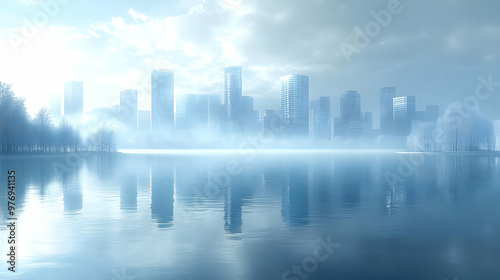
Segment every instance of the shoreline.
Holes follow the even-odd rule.
[[[417,151],[397,149],[348,149],[316,148],[278,148],[256,149],[249,148],[245,149],[223,148],[214,148],[210,149],[204,148],[179,148],[175,149],[119,149],[115,152],[72,152],[44,153],[0,154],[0,159],[21,158],[55,158],[78,155],[83,157],[101,155],[205,155],[209,154],[216,155],[233,154],[237,153],[242,154],[247,154],[251,151],[255,151],[256,154],[346,154],[363,154],[384,153],[407,154],[441,155],[454,156],[500,156],[500,151]]]

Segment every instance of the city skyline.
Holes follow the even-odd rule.
[[[394,125],[394,120],[392,104],[392,98],[399,97],[395,87],[385,87],[380,88],[379,99],[380,114],[379,114],[376,122],[374,118],[374,113],[370,111],[362,112],[361,94],[356,90],[347,90],[339,99],[338,104],[339,108],[335,109],[335,101],[330,98],[331,94],[324,96],[319,96],[317,99],[327,98],[331,100],[329,105],[330,111],[332,136],[334,136],[334,119],[338,117],[343,117],[344,114],[350,114],[359,115],[358,117],[351,120],[352,116],[348,116],[348,122],[357,121],[364,122],[365,114],[370,113],[370,128],[380,130],[381,135],[389,135],[393,133],[394,127],[384,131],[382,127],[384,120],[381,113],[389,114],[390,118],[384,121],[388,121]],[[161,72],[169,75],[169,84],[172,83],[169,91],[173,98],[169,102],[174,104],[168,106],[173,109],[173,114],[171,122],[176,123],[178,109],[177,100],[181,100],[188,96],[195,96],[194,94],[175,94],[175,86],[174,71],[165,69],[156,69],[151,71],[152,81],[154,76]],[[225,84],[231,85],[228,79],[228,69],[237,69],[237,82],[239,85],[237,89],[238,95],[238,99],[240,102],[238,115],[242,115],[241,103],[244,98],[250,98],[252,105],[251,107],[253,111],[253,97],[244,95],[241,86],[243,82],[242,70],[242,66],[226,66],[224,72]],[[342,109],[347,110],[342,101],[346,94],[354,93],[358,96],[358,100],[348,106],[355,106],[355,113],[349,112],[343,114]],[[431,109],[434,123],[437,119],[436,116],[439,117],[439,106],[432,104],[419,104],[423,110],[416,110],[416,113],[423,113],[424,119],[421,121],[425,121],[425,113]],[[263,119],[266,111],[280,109],[281,113],[283,109],[283,103],[280,107],[266,107],[255,112]],[[224,107],[230,91],[229,88],[224,90],[224,93],[220,94],[221,104]],[[85,110],[85,114],[90,113],[94,110],[107,109],[111,109],[117,106],[120,108],[120,103],[104,107],[93,108],[89,110]],[[141,111],[145,112],[147,111],[151,113],[151,109],[147,110],[141,109],[140,103],[137,99],[133,102],[137,112]],[[197,94],[196,96],[204,96],[209,99],[218,98],[219,94]],[[123,99],[121,96],[124,92],[133,91],[138,95],[138,89],[128,89],[126,90],[121,90],[119,96],[119,100]],[[147,102],[153,104],[152,91],[148,94],[149,98],[143,99],[142,103]],[[310,77],[299,74],[290,74],[280,78],[281,84],[284,77],[293,76],[299,76]],[[61,112],[64,112],[64,99],[61,95]],[[49,107],[55,117],[57,111],[52,105]],[[238,125],[243,127],[243,121],[241,116],[239,116]],[[225,107],[225,114],[227,119],[228,108]],[[52,95],[51,104],[54,103],[53,97],[58,95]],[[308,97],[309,102],[314,101],[312,97]],[[64,83],[75,83],[75,80]],[[76,82],[80,84],[83,88],[83,82]],[[415,116],[414,120],[419,119]],[[172,112],[172,109],[167,110]],[[138,123],[138,116],[136,121]],[[313,108],[309,108],[311,111]]]
[[[153,114],[151,110],[138,110],[137,90],[131,89],[120,91],[119,120],[128,128],[136,131],[171,132],[175,130],[192,130],[204,122],[206,131],[213,133],[219,129],[221,136],[256,133],[265,126],[265,116],[268,111],[275,111],[274,115],[280,115],[287,124],[285,128],[285,138],[306,135],[312,139],[322,139],[329,140],[333,137],[353,137],[383,135],[392,135],[407,136],[412,132],[413,126],[419,122],[437,123],[440,113],[439,106],[424,104],[426,110],[416,111],[415,96],[398,96],[394,87],[380,88],[380,111],[391,117],[380,117],[380,128],[374,128],[374,112],[361,112],[361,96],[356,90],[347,90],[341,98],[339,111],[332,109],[330,97],[325,96],[312,100],[309,95],[309,76],[297,74],[290,74],[280,78],[282,85],[281,97],[282,103],[279,111],[274,108],[267,108],[259,112],[254,110],[254,101],[253,97],[243,95],[241,86],[243,82],[241,65],[225,67],[224,76],[225,91],[219,98],[217,94],[196,95],[192,94],[179,95],[174,99],[175,86],[174,72],[166,69],[156,69],[151,72],[152,87],[156,93],[151,92],[151,103],[164,115],[171,115],[169,123],[170,130],[153,126]],[[80,99],[83,99],[83,82],[65,81],[65,89],[69,90],[76,83]],[[235,111],[237,116],[233,122],[233,131],[228,130],[231,111]],[[148,122],[151,129],[139,128],[139,111],[143,114],[141,123]],[[236,103],[230,99],[239,101],[236,111],[226,104]],[[111,109],[109,113],[113,116],[112,107],[93,109],[99,112]],[[411,114],[408,116],[407,99],[411,98]],[[71,107],[83,107],[83,104],[71,104]],[[57,114],[57,109],[51,108],[53,116]],[[148,119],[144,120],[147,112],[152,116]],[[66,105],[63,101],[62,106],[62,113]],[[152,96],[156,96],[154,102]]]
[[[347,62],[339,46],[343,43],[353,44],[352,37],[357,27],[362,28],[374,20],[371,12],[377,13],[386,8],[388,1],[374,1],[362,6],[344,1],[297,3],[240,0],[237,9],[214,0],[170,2],[161,5],[136,1],[101,5],[98,13],[81,13],[89,10],[93,2],[80,3],[72,1],[59,7],[59,11],[42,26],[35,26],[38,32],[31,32],[26,22],[33,22],[34,15],[45,12],[40,1],[9,0],[5,3],[0,20],[4,28],[0,34],[0,58],[4,63],[0,70],[2,81],[13,85],[13,90],[26,100],[28,110],[33,116],[40,106],[48,106],[50,94],[62,92],[61,83],[68,80],[85,81],[88,95],[84,100],[88,110],[119,103],[114,93],[127,88],[138,88],[140,101],[149,89],[149,73],[156,68],[172,69],[177,73],[176,94],[210,94],[221,93],[220,72],[226,65],[243,65],[243,76],[248,77],[242,88],[246,95],[254,97],[257,111],[280,105],[278,77],[292,73],[300,73],[314,78],[311,82],[311,99],[329,95],[333,102],[332,107],[337,108],[338,99],[346,89],[354,88],[364,96],[363,111],[374,112],[374,123],[377,128],[379,111],[377,104],[379,87],[394,86],[403,95],[417,96],[422,104],[435,104],[443,108],[451,101],[460,101],[475,92],[479,76],[487,77],[491,74],[496,82],[498,59],[495,53],[498,37],[494,31],[499,21],[494,14],[499,4],[491,1],[478,6],[463,0],[453,2],[442,0],[432,2],[434,8],[430,13],[423,2],[402,3],[402,10],[376,37],[370,38],[370,44],[351,56],[351,63]],[[492,95],[489,102],[481,102],[482,109],[494,119],[500,119],[500,114],[495,107],[500,101],[499,95]],[[424,23],[418,20],[423,12],[428,16]],[[149,105],[145,103],[138,109],[147,110]],[[27,32],[33,36],[23,37],[23,31]],[[301,26],[293,22],[300,17]],[[25,37],[26,42],[14,40]],[[136,40],[128,40],[128,34]]]

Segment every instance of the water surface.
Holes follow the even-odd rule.
[[[389,152],[326,152],[243,154],[234,152],[201,154],[194,153],[130,154],[48,157],[0,157],[2,183],[0,216],[3,225],[7,224],[6,199],[7,169],[17,170],[18,261],[16,273],[7,272],[7,263],[1,266],[0,279],[307,279],[491,279],[500,279],[500,157],[474,155],[420,155]],[[2,225],[0,229],[0,249],[3,255],[7,250],[7,229]],[[321,247],[319,240],[339,244],[332,253]],[[325,260],[320,260],[314,255],[318,247]]]

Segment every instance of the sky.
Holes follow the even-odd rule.
[[[243,66],[243,94],[254,97],[256,109],[280,109],[280,77],[292,73],[310,75],[310,99],[329,95],[332,99],[332,115],[339,115],[339,98],[346,90],[358,90],[362,99],[362,110],[374,112],[375,127],[378,127],[380,87],[396,86],[398,96],[415,95],[417,100],[417,110],[424,110],[426,105],[440,105],[441,113],[450,102],[462,102],[472,95],[480,83],[477,77],[491,75],[493,81],[500,81],[499,61],[500,31],[500,1],[440,0],[365,0],[176,0],[162,1],[116,0],[103,1],[91,0],[2,0],[0,7],[0,81],[11,84],[15,93],[25,98],[28,110],[32,115],[42,106],[49,106],[50,95],[62,95],[64,80],[84,81],[85,110],[118,104],[120,90],[132,88],[139,91],[139,109],[150,109],[150,74],[152,69],[165,68],[175,70],[175,94],[223,94],[224,66],[239,65]],[[500,119],[500,88],[489,97],[479,102],[481,109],[493,119]]]

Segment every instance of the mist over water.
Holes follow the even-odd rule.
[[[292,269],[296,265],[310,279],[495,279],[499,274],[500,214],[498,210],[500,158],[494,156],[425,154],[422,163],[402,174],[401,164],[411,162],[410,155],[386,151],[359,152],[337,151],[286,153],[282,151],[259,153],[252,157],[235,152],[198,154],[173,154],[148,151],[150,153],[95,155],[83,156],[74,167],[60,171],[53,167],[66,162],[67,157],[1,157],[0,170],[13,169],[17,170],[17,211],[19,225],[18,272],[12,277],[5,268],[0,271],[0,278],[17,279],[302,279]],[[319,239],[339,244],[323,261],[312,262]],[[8,214],[2,206],[0,213],[3,224],[7,221]],[[0,240],[6,240],[7,230],[0,227]],[[398,175],[397,180],[388,180],[387,174]],[[1,242],[0,251],[6,252],[6,242]],[[0,200],[6,201],[6,192],[0,192]],[[2,173],[0,179],[6,182],[6,174]]]

